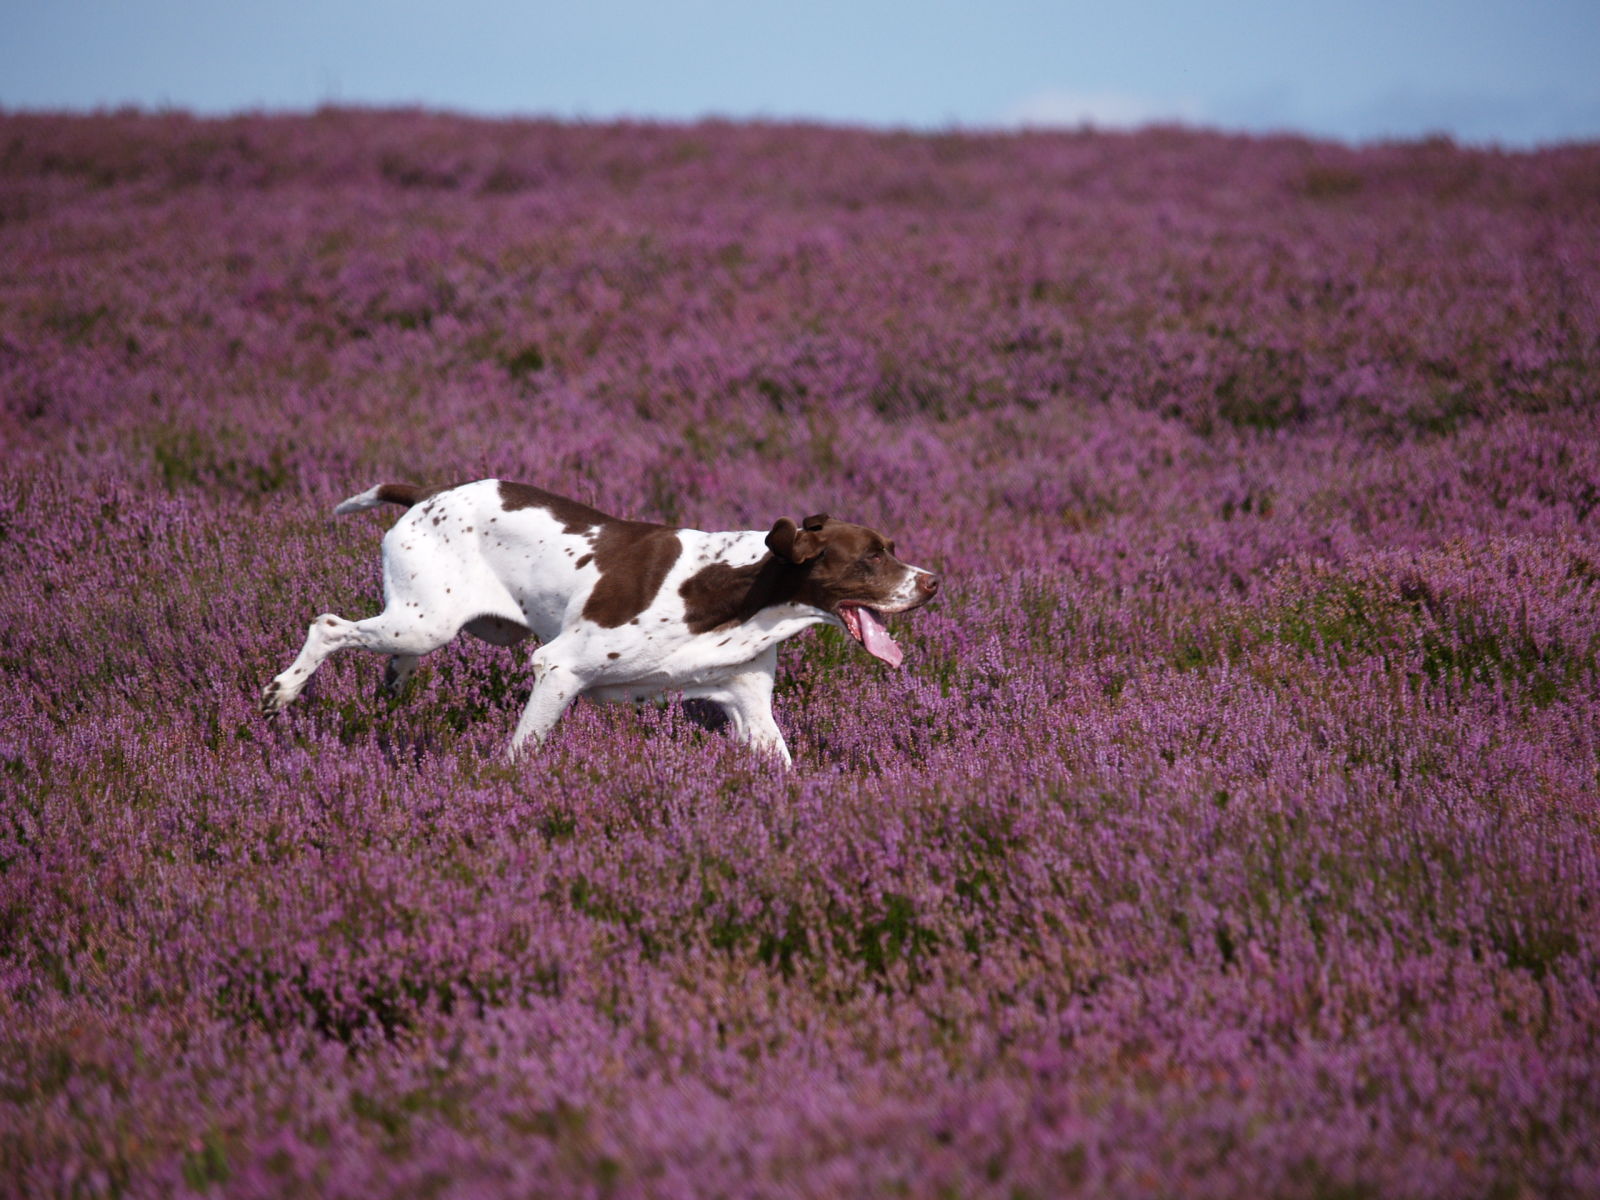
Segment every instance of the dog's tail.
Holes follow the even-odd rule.
[[[372,509],[386,502],[408,508],[441,491],[447,490],[446,486],[427,487],[396,483],[385,483],[373,487],[338,504],[333,511],[337,516]]]

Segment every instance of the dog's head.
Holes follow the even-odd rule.
[[[794,598],[827,614],[830,623],[841,626],[872,655],[897,666],[904,657],[882,622],[883,615],[908,611],[927,602],[937,593],[940,580],[934,574],[897,559],[893,541],[871,529],[818,514],[804,519],[799,525],[787,517],[776,521],[765,541],[772,554],[804,572],[804,578]]]

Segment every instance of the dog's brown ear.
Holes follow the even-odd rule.
[[[799,527],[787,517],[778,519],[767,536],[766,545],[774,555],[797,565],[811,561],[821,554],[823,547],[820,531],[828,518],[825,513],[804,519],[803,527]]]

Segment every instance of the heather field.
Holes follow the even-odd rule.
[[[1600,1188],[1600,145],[1510,155],[1434,142],[1362,148],[1191,132],[907,135],[778,125],[575,125],[336,111],[203,122],[180,115],[0,116],[0,1193],[31,1196],[622,1197],[1583,1197]],[[381,659],[343,655],[278,719],[257,715],[259,688],[294,656],[313,615],[379,610],[378,541],[393,513],[332,517],[335,502],[383,480],[430,482],[501,475],[629,516],[730,530],[823,510],[882,529],[945,584],[928,608],[890,620],[906,661],[894,671],[828,628],[787,642],[775,711],[797,761],[788,773],[669,707],[573,707],[542,752],[509,765],[500,757],[530,683],[525,654],[465,640],[428,658],[404,697],[380,695]]]

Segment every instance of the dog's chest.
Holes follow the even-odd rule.
[[[757,668],[770,647],[764,640],[747,635],[730,637],[688,634],[685,630],[680,636],[666,635],[641,643],[632,654],[620,655],[601,670],[587,692],[602,700],[645,701],[673,695],[714,695],[733,680]]]

